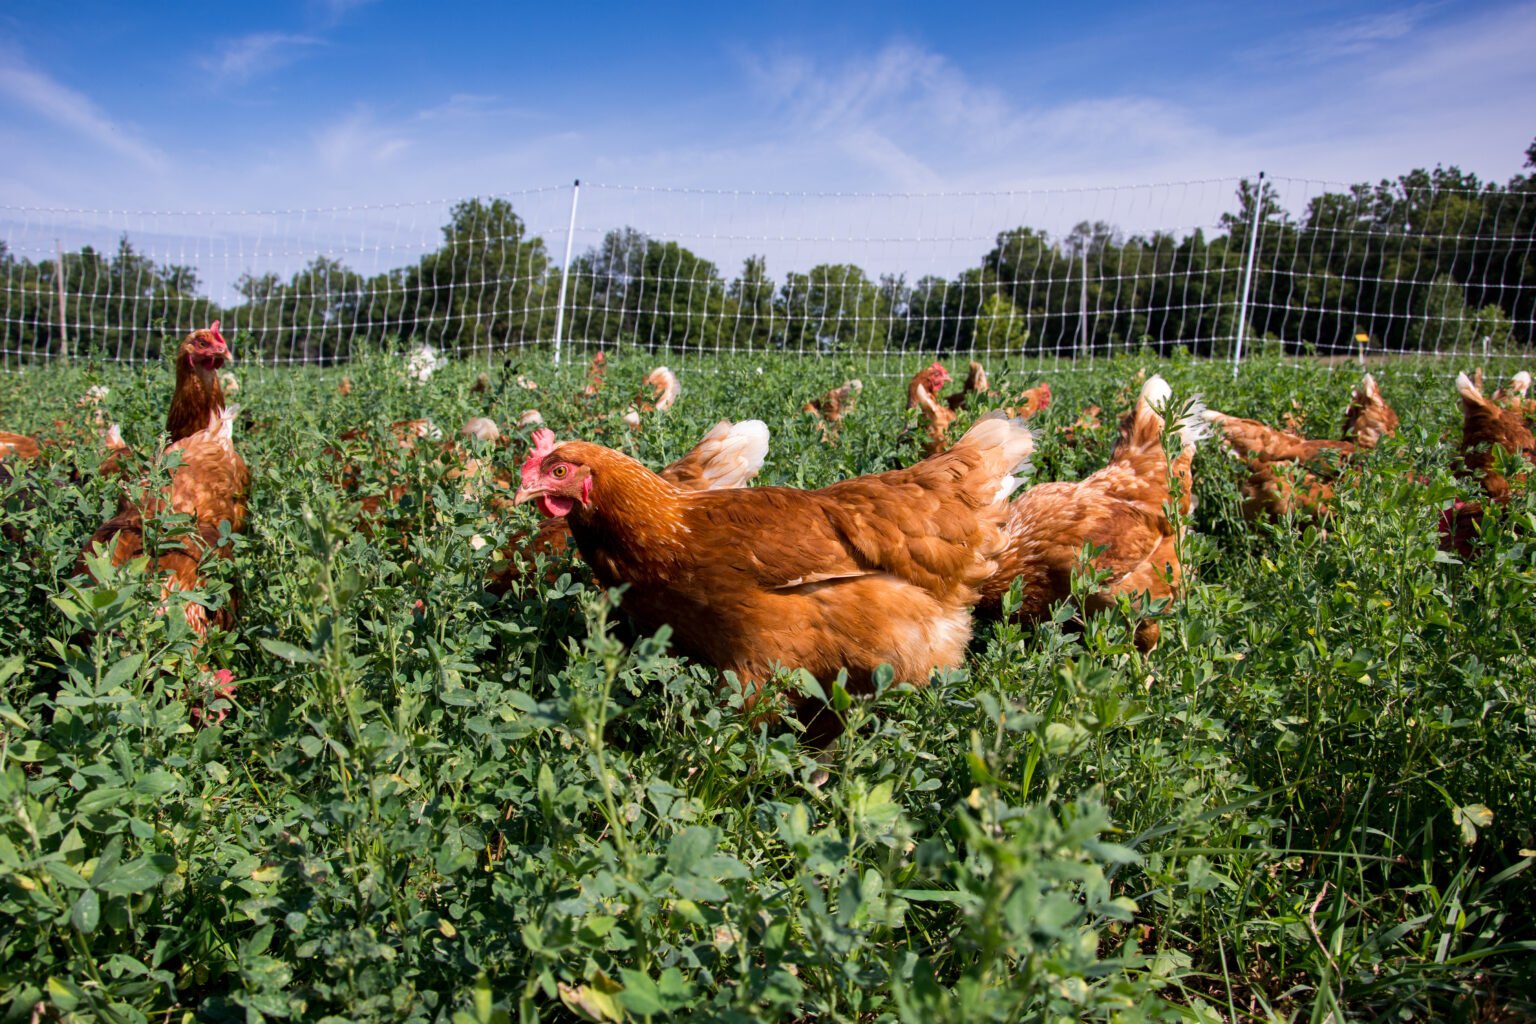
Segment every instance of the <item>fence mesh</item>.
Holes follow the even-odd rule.
[[[933,194],[778,193],[582,184],[524,190],[465,200],[332,209],[216,213],[0,208],[0,364],[8,368],[60,358],[153,360],[187,330],[219,318],[246,360],[272,365],[345,362],[365,347],[419,347],[470,359],[539,346],[563,352],[641,347],[702,368],[723,352],[775,352],[858,359],[870,373],[897,372],[898,357],[914,351],[1040,357],[1066,369],[1118,351],[1183,347],[1202,355],[1234,355],[1240,321],[1247,349],[1262,341],[1327,355],[1411,352],[1478,356],[1526,352],[1536,320],[1536,186],[1476,186],[1439,172],[1372,187],[1257,177],[1104,188]]]

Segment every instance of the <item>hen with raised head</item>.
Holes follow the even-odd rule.
[[[678,652],[736,676],[750,706],[778,668],[802,668],[826,685],[846,669],[851,689],[869,693],[877,666],[891,665],[896,680],[922,686],[935,669],[959,666],[970,634],[970,610],[1003,549],[1007,499],[1034,444],[1027,426],[991,417],[978,423],[951,449],[907,468],[848,480],[814,491],[767,487],[701,492],[683,490],[619,452],[574,440],[534,454],[524,465],[518,501],[534,500],[545,516],[566,516],[579,549],[602,586],[628,585],[623,609],[647,633],[669,625]],[[821,715],[816,740],[827,739],[841,727]]]
[[[1197,402],[1178,425],[1181,451],[1170,461],[1162,442],[1171,388],[1159,375],[1147,380],[1134,408],[1122,421],[1120,438],[1107,466],[1079,481],[1043,483],[1030,488],[1009,505],[1007,549],[999,558],[997,571],[982,585],[979,613],[1000,614],[1004,596],[1016,579],[1021,582],[1022,603],[1015,616],[1022,622],[1037,622],[1048,616],[1053,605],[1071,596],[1072,573],[1081,566],[1086,544],[1097,550],[1090,567],[1108,574],[1103,589],[1089,597],[1085,611],[1092,613],[1114,605],[1122,593],[1141,605],[1177,594],[1182,577],[1179,543],[1183,532],[1174,525],[1172,480],[1177,480],[1180,513],[1187,516],[1192,502],[1192,462],[1197,444],[1206,434]],[[1156,645],[1159,631],[1155,621],[1143,620],[1136,632],[1137,646],[1146,652]]]
[[[215,321],[207,328],[193,331],[179,345],[176,360],[176,385],[167,414],[166,429],[173,443],[205,429],[211,416],[220,414],[225,406],[225,394],[219,378],[219,370],[233,358],[228,345],[220,331],[220,321]]]
[[[947,444],[947,430],[956,417],[956,412],[938,401],[939,396],[950,379],[949,372],[936,360],[932,365],[920,371],[910,380],[908,388],[907,409],[918,409],[925,424],[926,441],[923,446],[925,454],[932,455],[944,450]]]

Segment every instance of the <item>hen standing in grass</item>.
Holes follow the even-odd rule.
[[[960,390],[946,398],[946,402],[952,411],[958,411],[964,407],[968,399],[974,395],[982,402],[986,402],[994,396],[989,384],[988,375],[982,363],[973,360],[969,363],[967,376]]]
[[[947,430],[957,415],[954,411],[938,401],[939,396],[950,379],[949,372],[936,360],[932,365],[918,372],[909,382],[907,404],[907,409],[918,409],[925,423],[927,438],[923,446],[926,456],[942,452],[947,445]]]
[[[166,453],[178,453],[180,464],[170,470],[170,482],[156,493],[144,491],[122,498],[117,513],[93,534],[78,559],[77,572],[88,572],[87,555],[96,550],[105,550],[114,566],[121,566],[142,555],[152,554],[155,571],[166,576],[163,592],[196,590],[201,584],[200,563],[209,553],[228,558],[229,544],[220,542],[225,522],[230,534],[242,532],[247,519],[250,478],[247,467],[233,445],[232,433],[239,406],[229,406],[210,416],[203,430],[190,434],[169,446]],[[158,552],[145,551],[144,516],[166,512],[185,513],[194,519],[187,536],[175,539]],[[207,609],[189,601],[184,613],[189,626],[200,636],[206,636],[209,622]],[[233,622],[233,607],[224,607],[214,621],[227,629]]]
[[[659,366],[652,369],[642,382],[653,390],[651,400],[640,399],[623,413],[621,418],[625,424],[637,430],[641,425],[643,412],[665,411],[671,408],[681,394],[680,382],[674,371],[665,366]]]
[[[1509,382],[1497,390],[1493,396],[1493,401],[1503,407],[1515,410],[1526,420],[1528,427],[1536,416],[1536,399],[1529,397],[1532,381],[1531,372],[1522,370],[1514,374]]]
[[[1135,406],[1122,422],[1120,439],[1107,466],[1080,481],[1044,483],[1030,488],[1009,506],[1007,549],[998,560],[998,570],[982,585],[979,612],[999,615],[1003,598],[1016,578],[1022,582],[1022,602],[1016,617],[1030,623],[1047,617],[1053,605],[1070,597],[1072,573],[1079,565],[1086,544],[1102,550],[1090,561],[1093,568],[1110,574],[1102,590],[1088,598],[1086,610],[1092,613],[1114,605],[1119,594],[1129,595],[1138,605],[1177,594],[1181,579],[1180,537],[1170,514],[1173,502],[1170,478],[1177,478],[1181,515],[1191,512],[1192,462],[1197,442],[1206,436],[1197,403],[1179,424],[1178,433],[1183,449],[1170,461],[1163,448],[1164,417],[1172,390],[1159,375],[1147,380]],[[1157,644],[1160,627],[1146,619],[1136,629],[1136,644],[1145,653]]]
[[[1373,450],[1383,437],[1397,433],[1398,417],[1384,399],[1372,375],[1367,373],[1354,393],[1344,424],[1344,440],[1310,440],[1292,432],[1210,410],[1204,413],[1205,419],[1221,428],[1223,442],[1232,453],[1246,462],[1250,474],[1242,488],[1244,517],[1253,520],[1265,515],[1282,516],[1294,512],[1326,511],[1333,498],[1335,483],[1344,464],[1358,451]]]
[[[517,501],[535,500],[545,516],[566,516],[580,551],[602,586],[628,585],[623,607],[645,633],[669,626],[678,652],[736,676],[750,707],[778,668],[802,668],[828,686],[846,669],[851,690],[869,693],[877,666],[889,664],[897,681],[923,685],[935,669],[960,666],[971,631],[970,610],[1004,546],[1007,500],[1034,445],[1029,429],[1016,421],[990,417],[979,422],[951,450],[904,469],[851,479],[814,491],[769,487],[700,492],[681,489],[619,452],[576,440],[534,453],[524,465]],[[841,729],[834,716],[817,714],[812,740],[827,741]]]
[[[820,397],[806,402],[802,410],[812,417],[823,440],[829,442],[836,438],[840,430],[843,418],[854,411],[863,386],[861,380],[853,379],[836,388],[830,390]]]
[[[1513,494],[1512,482],[1498,470],[1497,448],[1507,455],[1520,455],[1529,461],[1536,461],[1536,442],[1520,408],[1521,393],[1517,376],[1506,393],[1502,388],[1492,400],[1484,396],[1479,388],[1464,372],[1457,376],[1455,386],[1463,408],[1463,437],[1457,461],[1457,475],[1476,483],[1485,495],[1485,501],[1457,501],[1443,513],[1440,523],[1441,546],[1469,558],[1481,527],[1485,502],[1499,505],[1508,504]],[[1523,477],[1512,481],[1516,487],[1523,485]]]

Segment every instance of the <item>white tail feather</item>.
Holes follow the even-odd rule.
[[[1146,403],[1159,413],[1165,412],[1167,404],[1172,397],[1172,390],[1167,381],[1158,374],[1154,374],[1144,384],[1141,390],[1140,400]]]
[[[1195,448],[1199,442],[1208,439],[1212,433],[1208,424],[1213,421],[1200,396],[1195,394],[1191,399],[1187,409],[1178,421],[1178,431],[1182,445],[1186,450]]]
[[[769,431],[765,423],[759,420],[748,420],[733,424],[728,421],[721,421],[706,434],[699,446],[702,457],[701,470],[710,490],[744,487],[758,474],[766,457],[770,439]]]
[[[999,489],[994,501],[1004,501],[1020,486],[1030,470],[1030,459],[1035,447],[1034,435],[1021,417],[1010,419],[995,411],[978,420],[957,443],[956,448],[967,444],[985,448],[1001,448],[1004,452],[1007,471],[999,480]]]
[[[1480,391],[1473,383],[1464,371],[1457,375],[1455,383],[1456,390],[1463,399],[1475,402],[1481,402],[1483,397]]]

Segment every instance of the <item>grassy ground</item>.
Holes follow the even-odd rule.
[[[126,570],[97,588],[68,579],[81,542],[114,506],[114,484],[70,471],[99,457],[65,450],[9,485],[0,515],[0,692],[0,1004],[6,1017],[125,1020],[634,1020],[1527,1019],[1536,1013],[1536,888],[1529,870],[1536,837],[1536,500],[1519,500],[1465,565],[1437,552],[1438,511],[1461,492],[1449,472],[1461,416],[1443,366],[1397,361],[1377,373],[1404,431],[1365,462],[1325,532],[1291,523],[1251,529],[1238,520],[1234,466],[1214,445],[1198,456],[1188,595],[1167,611],[1162,645],[1146,660],[1134,651],[1128,614],[1076,626],[1069,607],[1042,628],[979,627],[966,671],[880,698],[878,719],[857,701],[826,786],[790,728],[757,730],[718,693],[710,673],[646,638],[626,647],[613,636],[619,613],[583,570],[495,599],[480,586],[501,542],[532,515],[499,522],[440,483],[428,458],[407,463],[414,490],[371,537],[360,534],[321,450],[343,430],[427,414],[447,429],[487,410],[503,421],[535,405],[561,436],[601,436],[657,466],[684,452],[716,418],[764,418],[774,435],[762,482],[810,487],[911,460],[899,378],[871,379],[837,446],[823,445],[799,405],[859,368],[752,357],[685,374],[679,406],[634,435],[613,424],[649,365],[616,357],[596,403],[576,399],[584,367],[494,366],[490,393],[469,391],[478,366],[454,366],[413,387],[382,357],[351,366],[352,395],[337,395],[338,371],[251,371],[236,397],[253,415],[236,439],[253,470],[252,523],[207,596],[241,595],[238,626],[194,652],[180,614],[155,615],[158,592]],[[1354,369],[1253,360],[1235,383],[1226,365],[1122,359],[1050,376],[1057,401],[1041,418],[1035,479],[1075,479],[1102,464],[1143,366],[1223,411],[1276,421],[1290,411],[1316,436],[1337,432]],[[172,385],[167,370],[72,367],[0,376],[0,426],[40,430],[97,381],[130,443],[152,450]],[[209,668],[232,668],[240,688],[222,725],[194,727]],[[1104,407],[1103,425],[1067,445],[1060,431],[1089,403]],[[1039,380],[1038,368],[993,364],[994,384],[1015,391]]]

